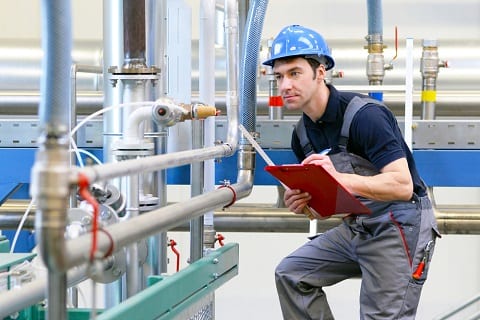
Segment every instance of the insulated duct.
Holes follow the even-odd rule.
[[[436,82],[437,86],[436,117],[480,117],[480,94],[477,87],[480,82],[480,67],[476,53],[480,51],[480,41],[456,39],[437,39],[438,49],[440,57],[448,60],[449,68],[443,69]],[[39,91],[42,51],[37,42],[29,40],[15,40],[3,39],[0,45],[0,115],[37,115],[40,98]],[[328,39],[329,45],[332,49],[336,64],[336,69],[345,75],[332,81],[339,89],[368,85],[365,73],[365,63],[366,53],[362,39]],[[78,102],[78,115],[90,114],[101,108],[103,103],[103,90],[102,75],[80,73],[77,80]],[[81,65],[101,65],[102,57],[102,43],[97,41],[78,41],[73,45],[72,58]],[[218,46],[215,50],[215,86],[216,90],[215,105],[225,114],[225,96],[227,77],[225,70],[226,49]],[[420,68],[422,39],[414,40],[414,116],[421,117],[422,109],[421,97],[422,79]],[[394,68],[388,72],[383,81],[383,85],[405,85],[405,54],[403,45],[400,41],[398,56],[394,64]],[[260,75],[257,79],[257,115],[268,115],[268,77]],[[199,83],[199,40],[192,40],[192,83],[193,99],[198,99]],[[398,115],[404,115],[404,94],[400,92],[384,92],[384,102]],[[387,47],[384,55],[393,56],[393,40],[383,39]],[[262,45],[259,55],[261,60],[267,56],[267,45]],[[118,64],[115,59],[106,56],[108,66]],[[116,53],[109,49],[104,53],[115,56]],[[284,109],[284,115],[290,115],[295,113]],[[105,106],[115,104],[107,101]]]
[[[31,176],[31,195],[37,204],[37,211],[35,228],[42,258],[48,270],[48,298],[51,303],[46,314],[49,320],[66,318],[66,286],[67,280],[65,262],[65,242],[66,214],[70,191],[70,182],[68,178],[70,159],[68,150],[70,117],[68,108],[70,104],[70,89],[69,82],[72,63],[71,56],[72,39],[71,24],[71,5],[69,0],[43,0],[42,5],[42,46],[44,54],[41,83],[41,98],[39,112],[40,129],[39,146]]]
[[[260,38],[262,33],[264,17],[268,3],[266,0],[260,0],[258,1],[252,1],[247,18],[243,42],[244,51],[241,60],[240,79],[241,77],[240,90],[240,118],[243,125],[250,133],[256,130],[255,122],[256,116],[256,101],[258,64],[258,60],[260,45]],[[240,141],[244,141],[243,137]]]

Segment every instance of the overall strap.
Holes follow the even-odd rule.
[[[370,103],[377,104],[381,104],[380,101],[369,98],[356,96],[352,98],[348,104],[344,114],[344,117],[339,140],[339,145],[346,148],[348,143],[350,126],[356,113],[364,106]]]
[[[348,104],[345,112],[339,140],[339,145],[346,148],[348,142],[349,136],[349,132],[350,126],[355,115],[361,108],[367,104],[372,103],[377,104],[381,104],[381,102],[370,98],[364,97],[355,96]],[[302,150],[306,157],[316,152],[315,151],[308,137],[306,128],[303,119],[303,114],[298,121],[295,126],[295,130],[299,140]]]
[[[307,131],[303,120],[303,115],[302,115],[296,124],[295,129],[297,135],[299,139],[300,144],[305,157],[307,157],[312,154],[316,152],[315,151],[307,135]]]

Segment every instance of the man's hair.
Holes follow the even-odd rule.
[[[305,58],[311,67],[313,71],[314,75],[314,80],[316,77],[316,72],[317,68],[321,65],[327,66],[327,62],[326,60],[323,56],[319,57],[314,57],[316,58],[305,56]]]
[[[305,59],[311,67],[313,72],[313,79],[317,78],[316,77],[316,72],[317,68],[321,65],[327,66],[328,65],[327,60],[322,56],[318,57],[316,56],[314,57],[310,56],[291,56],[287,57],[283,57],[276,60],[281,61],[288,62],[300,57]]]

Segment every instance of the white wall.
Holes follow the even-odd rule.
[[[281,319],[273,280],[273,270],[280,259],[305,241],[305,234],[279,234],[275,233],[261,234],[226,233],[226,241],[240,243],[240,274],[216,292],[217,319],[241,320]],[[429,319],[467,299],[480,291],[480,236],[446,235],[438,243],[429,279],[424,289],[417,319]],[[391,0],[384,3],[384,28],[385,38],[393,38],[394,26],[398,26],[400,37],[449,39],[453,38],[480,39],[480,1],[467,0],[459,1],[438,0],[418,1]],[[365,1],[347,0],[329,1],[307,0],[294,1],[288,0],[271,0],[264,25],[264,38],[275,36],[282,27],[288,24],[299,23],[316,28],[327,38],[363,38],[367,33],[366,10]],[[38,39],[40,35],[40,1],[26,0],[22,1],[2,1],[0,5],[0,39]],[[74,4],[73,32],[76,39],[102,39],[102,0],[75,0]],[[359,280],[350,280],[328,290],[329,299],[338,319],[356,319],[358,312],[358,296]],[[478,189],[438,190],[437,201],[478,204],[480,198]],[[277,201],[270,190],[257,189],[246,202]],[[187,0],[192,6],[192,36],[198,39],[198,0]],[[185,233],[171,233],[171,237],[181,244],[182,256],[187,257],[189,236]],[[174,188],[169,193],[173,198],[178,194]]]

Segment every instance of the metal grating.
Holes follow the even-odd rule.
[[[212,293],[208,294],[203,297],[198,301],[187,308],[175,317],[175,319],[182,320],[186,319],[191,320],[215,320],[214,300],[215,296],[213,291]]]

